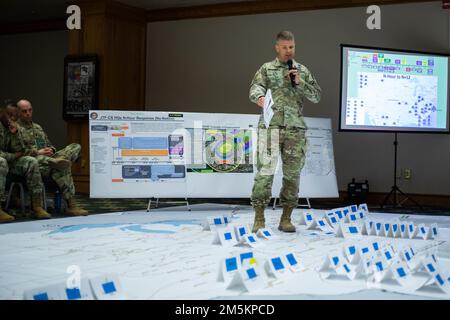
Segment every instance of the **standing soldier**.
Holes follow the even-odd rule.
[[[302,113],[304,96],[313,103],[318,103],[321,96],[321,89],[309,70],[303,65],[293,60],[295,53],[295,46],[294,35],[288,31],[282,31],[277,35],[275,47],[277,55],[276,59],[263,65],[256,73],[251,84],[249,98],[260,107],[264,106],[266,91],[271,90],[274,103],[272,107],[274,114],[267,130],[264,125],[263,116],[259,117],[258,134],[257,173],[255,177],[251,198],[252,203],[255,213],[255,219],[252,231],[255,232],[259,229],[265,227],[264,209],[270,201],[273,178],[280,152],[283,165],[283,181],[280,193],[280,201],[283,207],[283,211],[278,229],[284,232],[296,232],[295,226],[291,222],[291,215],[293,210],[298,204],[298,197],[300,173],[305,161],[307,141],[305,136],[306,128]]]
[[[41,126],[32,121],[32,117],[33,111],[31,103],[27,100],[21,100],[16,103],[19,110],[19,127],[26,149],[26,154],[35,157],[38,161],[42,177],[51,177],[60,188],[63,198],[67,201],[68,207],[65,214],[71,216],[87,215],[89,213],[77,205],[74,198],[75,192],[75,187],[73,181],[71,170],[72,162],[76,161],[80,155],[81,147],[79,144],[73,143],[58,151],[51,143]]]
[[[0,152],[1,158],[6,160],[0,160],[1,167],[0,180],[0,197],[4,198],[6,175],[8,171],[13,174],[24,177],[29,191],[32,197],[31,205],[34,219],[47,219],[51,217],[42,207],[42,201],[43,185],[38,163],[34,157],[27,156],[23,156],[23,145],[17,133],[17,129],[14,123],[10,121],[4,109],[0,109]],[[14,220],[14,218],[10,219],[7,218],[4,211],[0,209],[0,222]],[[11,151],[11,142],[18,146],[17,150]]]

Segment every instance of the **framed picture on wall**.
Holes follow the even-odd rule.
[[[87,119],[88,117],[89,110],[93,110],[98,109],[98,79],[99,69],[98,56],[94,55],[85,55],[81,56],[67,56],[64,60],[64,82],[63,105],[63,119],[66,120]]]

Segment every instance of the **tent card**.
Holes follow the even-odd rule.
[[[220,216],[210,216],[206,218],[206,222],[203,229],[204,230],[208,231],[218,229],[216,228],[226,227],[229,221],[228,217]]]
[[[423,269],[427,272],[428,276],[427,280],[423,284],[419,289],[431,289],[438,290],[445,293],[450,293],[450,289],[448,281],[445,281],[446,277],[442,274],[437,265],[436,261],[430,257],[422,259],[422,263]]]
[[[432,223],[430,227],[432,231],[431,234],[432,232],[432,237],[433,239],[437,239],[439,238],[439,234],[438,225],[437,223]]]
[[[363,211],[365,215],[366,214],[369,213],[368,207],[366,203],[362,203],[364,204],[360,204],[358,207],[358,211]]]
[[[381,236],[381,237],[385,236],[383,225],[381,222],[376,222],[375,225],[376,236]]]
[[[316,221],[313,214],[309,212],[303,212],[303,214],[301,218],[301,224],[303,224],[307,226],[307,229],[314,229],[316,225]]]
[[[249,245],[247,246],[254,247],[260,245],[261,241],[260,241],[255,233],[251,233],[243,236],[240,242],[240,244]]]
[[[264,239],[272,239],[274,236],[272,230],[268,228],[258,229],[257,236],[258,236]]]
[[[251,265],[247,263],[243,263],[245,264],[235,272],[231,281],[227,288],[228,289],[239,289],[244,291],[251,292],[263,288],[266,284],[265,278],[263,277],[261,272],[257,265]]]
[[[384,224],[383,222],[383,228],[385,237],[393,237],[393,235],[391,225],[389,222],[385,222]]]
[[[418,229],[414,224],[413,222],[408,222],[408,231],[409,237],[410,239],[414,239],[417,235],[418,233]]]
[[[350,208],[350,212],[355,213],[358,211],[358,206],[356,205],[352,205],[348,208]]]
[[[235,232],[233,227],[223,227],[225,228],[220,228],[215,230],[215,233],[212,244],[216,244],[221,245],[225,247],[230,247],[236,245],[238,242],[236,238]]]
[[[354,244],[351,244],[344,246],[344,254],[347,259],[351,264],[355,264],[359,262],[360,258],[358,247]]]
[[[335,234],[337,238],[338,237],[351,238],[360,237],[361,235],[361,228],[358,224],[354,223],[344,224],[341,223],[337,229]]]
[[[95,278],[91,278],[90,281],[91,288],[93,292],[96,299],[101,300],[121,300],[126,299],[126,296],[124,295],[122,287],[119,280],[118,276],[114,274],[109,275],[101,276]]]
[[[344,221],[348,222],[352,222],[351,223],[358,221],[356,220],[359,220],[359,216],[358,213],[354,212],[349,213],[346,217],[346,220]]]
[[[61,284],[59,285],[54,285],[28,290],[24,292],[24,299],[27,300],[65,300],[61,293],[60,287],[64,285]]]
[[[334,233],[334,229],[328,224],[325,218],[321,218],[316,221],[317,225],[317,226],[321,231],[325,232],[329,232]]]
[[[234,228],[235,233],[237,241],[239,242],[245,234],[250,234],[250,228],[246,225],[235,225]]]
[[[345,218],[345,216],[342,210],[335,210],[334,212],[337,218],[340,220]],[[347,212],[348,214],[348,211]]]
[[[363,226],[363,228],[362,233],[366,235],[375,236],[376,236],[375,222],[371,220],[365,220]]]
[[[276,278],[280,278],[287,274],[290,270],[287,265],[286,261],[284,260],[282,256],[275,256],[268,258],[265,263],[265,266],[267,273],[275,277]]]
[[[228,283],[232,280],[234,274],[241,266],[241,262],[239,257],[237,256],[232,256],[226,258],[222,260],[220,265],[219,270],[217,281]]]
[[[290,271],[296,272],[305,270],[305,266],[303,265],[295,254],[291,252],[290,252],[283,255],[284,258],[287,263],[287,266],[292,270]]]
[[[88,279],[81,279],[79,286],[69,287],[65,286],[68,284],[63,283],[36,289],[25,292],[25,299],[30,300],[92,300],[94,299],[89,283]]]
[[[401,222],[399,225],[400,232],[401,238],[409,238],[408,225],[406,222]]]
[[[339,274],[339,270],[341,266],[341,264],[345,261],[340,254],[328,254],[325,260],[319,269],[319,272],[324,273],[326,278],[327,277],[331,275]]]
[[[337,216],[334,212],[330,212],[325,215],[325,216],[330,226],[334,229],[337,224],[338,224],[340,219]]]
[[[421,238],[425,240],[429,240],[432,239],[432,229],[428,227],[423,224],[421,224],[417,227],[418,231],[418,234]]]
[[[391,224],[391,230],[394,238],[400,238],[401,236],[400,224],[399,222],[395,222]]]

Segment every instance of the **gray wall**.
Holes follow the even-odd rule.
[[[249,84],[255,72],[261,64],[274,58],[274,38],[277,32],[285,29],[293,31],[296,36],[297,51],[296,59],[307,66],[316,77],[323,90],[323,98],[318,105],[307,103],[304,110],[306,116],[332,118],[334,129],[334,148],[339,190],[346,190],[347,183],[354,177],[358,180],[369,179],[371,192],[389,192],[393,182],[394,149],[393,144],[394,134],[378,133],[347,133],[337,132],[339,111],[340,67],[340,43],[429,51],[449,52],[449,10],[443,10],[441,1],[425,3],[389,5],[381,7],[381,30],[367,30],[365,7],[215,18],[149,23],[148,28],[146,110],[157,111],[169,110],[198,112],[259,113],[259,108],[248,100]],[[411,193],[450,195],[450,135],[414,134],[399,134],[399,169],[412,168],[412,180],[401,179],[398,184],[404,192]]]
[[[0,68],[1,72],[0,83],[0,103],[8,98],[16,100],[23,98],[30,100],[33,106],[33,120],[43,126],[53,144],[59,149],[67,143],[67,128],[66,123],[62,118],[63,86],[64,58],[68,52],[68,31],[54,31],[0,36]]]

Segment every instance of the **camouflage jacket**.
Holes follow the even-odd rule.
[[[51,143],[41,126],[33,122],[30,124],[25,123],[19,119],[18,124],[18,129],[26,149],[25,155],[36,156],[38,151],[43,148],[48,147],[52,148],[55,153],[56,149]]]
[[[34,140],[30,140],[26,141],[24,138],[24,128],[17,124],[17,132],[14,134],[8,131],[7,134],[7,144],[6,146],[7,150],[14,153],[21,152],[23,156],[38,156],[37,150],[34,146]]]
[[[290,79],[287,75],[288,73],[288,64],[280,62],[277,57],[275,60],[265,63],[256,73],[252,81],[249,94],[249,97],[252,102],[257,103],[259,97],[265,96],[267,90],[271,88],[274,104],[272,107],[274,114],[269,127],[298,127],[307,129],[303,117],[303,101],[304,97],[314,103],[318,103],[321,97],[321,89],[315,79],[306,67],[293,60],[293,67],[298,69],[301,79],[300,86],[292,87]],[[261,115],[259,122],[259,127],[264,127],[263,116]]]
[[[10,142],[9,141],[10,137],[10,133],[8,129],[3,126],[4,125],[0,123],[0,156],[9,162],[14,160],[16,157],[14,153],[10,152],[9,146]]]

